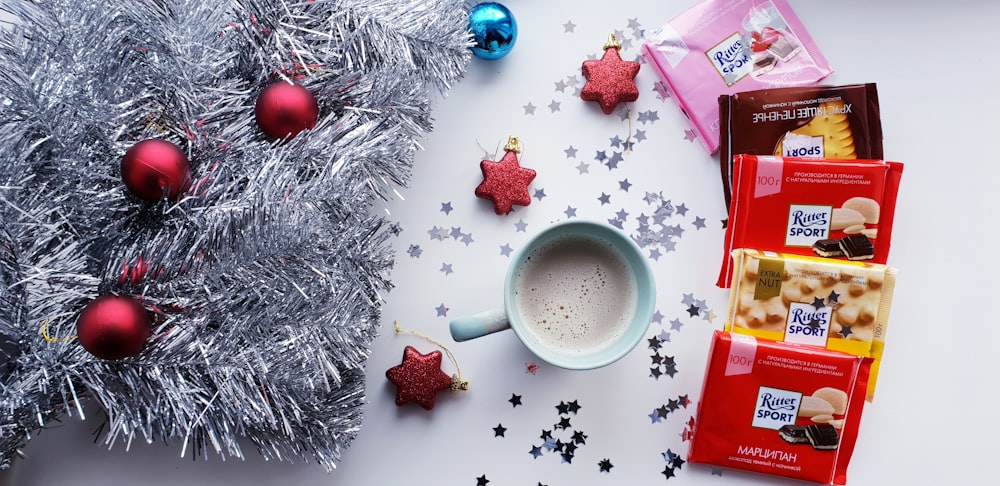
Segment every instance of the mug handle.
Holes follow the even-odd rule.
[[[449,327],[453,339],[460,342],[484,336],[488,334],[510,329],[510,325],[507,318],[505,311],[501,309],[490,310],[467,316],[457,318],[451,321]]]

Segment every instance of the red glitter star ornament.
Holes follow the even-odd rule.
[[[528,168],[524,168],[519,165],[517,154],[521,151],[519,139],[512,135],[504,149],[506,153],[500,161],[482,160],[480,166],[484,178],[475,191],[477,197],[492,200],[495,214],[502,215],[510,213],[513,209],[514,204],[525,206],[530,205],[531,197],[528,191],[528,186],[536,176],[536,172]]]
[[[587,81],[580,94],[582,99],[588,101],[598,101],[604,114],[611,114],[619,103],[637,100],[639,93],[634,80],[641,66],[638,62],[622,61],[619,52],[621,45],[611,33],[604,47],[604,54],[600,61],[587,60],[583,62],[582,72]]]
[[[430,410],[434,407],[437,393],[453,387],[453,378],[441,371],[442,354],[439,350],[426,354],[422,354],[412,346],[405,346],[402,364],[386,370],[386,377],[398,387],[395,401],[398,407],[408,403],[417,403],[426,410]]]

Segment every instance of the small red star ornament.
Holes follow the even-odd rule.
[[[518,138],[511,136],[504,148],[505,154],[499,162],[488,160],[482,160],[480,166],[483,176],[483,180],[474,191],[477,197],[492,200],[495,214],[502,215],[510,213],[513,209],[513,205],[528,206],[532,200],[528,190],[528,186],[536,176],[536,172],[528,168],[524,168],[519,165],[517,155],[521,150]]]
[[[442,354],[439,350],[426,354],[422,354],[412,346],[405,346],[402,363],[387,370],[386,377],[398,387],[395,401],[398,407],[410,403],[416,403],[427,410],[434,408],[437,392],[452,388],[454,379],[441,370]]]
[[[638,62],[622,61],[619,52],[621,46],[612,33],[604,46],[604,53],[600,61],[589,60],[583,62],[582,73],[587,81],[582,90],[580,95],[583,100],[598,102],[605,114],[611,114],[620,102],[628,102],[637,100],[639,93],[634,80],[641,66]]]

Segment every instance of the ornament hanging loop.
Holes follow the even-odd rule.
[[[520,141],[517,136],[510,136],[507,143],[504,147],[504,152],[509,152],[522,153],[522,146]]]
[[[615,37],[614,33],[610,33],[607,40],[604,45],[602,49],[606,50],[610,48],[619,49],[621,48],[621,44]]]

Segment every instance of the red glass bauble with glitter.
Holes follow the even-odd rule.
[[[77,334],[82,347],[96,357],[107,360],[117,360],[136,355],[140,352],[151,334],[151,321],[148,313],[139,302],[129,296],[108,294],[96,298],[83,308],[77,321]]]
[[[305,129],[312,129],[318,120],[319,110],[317,102],[313,95],[305,88],[299,85],[283,81],[279,81],[266,87],[259,95],[255,107],[255,115],[258,126],[267,137],[273,140],[279,139],[292,138]]]
[[[152,202],[159,201],[165,197],[170,200],[175,200],[190,186],[191,178],[188,159],[182,150],[171,142],[160,139],[148,139],[136,143],[125,153],[121,163],[121,177],[129,191],[141,199]]]

